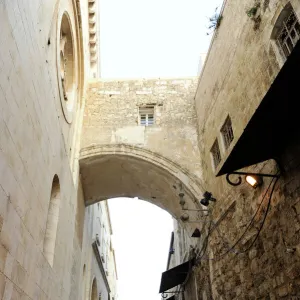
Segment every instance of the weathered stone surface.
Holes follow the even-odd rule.
[[[138,197],[156,204],[170,212],[173,216],[180,218],[182,211],[178,201],[174,202],[174,198],[178,197],[178,193],[183,189],[187,205],[191,207],[200,205],[194,201],[203,192],[201,188],[201,171],[199,167],[200,162],[194,100],[197,78],[185,78],[181,79],[165,79],[96,81],[91,83],[84,115],[81,157],[81,170],[87,205],[111,197]],[[139,121],[139,107],[151,104],[154,108],[154,126],[140,126]]]
[[[227,0],[222,13],[222,21],[214,36],[200,80],[196,95],[196,108],[198,117],[200,156],[202,160],[202,170],[203,186],[212,193],[217,200],[213,215],[216,220],[222,217],[225,211],[235,202],[235,209],[232,216],[224,218],[219,225],[223,238],[215,232],[211,236],[210,246],[213,250],[215,261],[211,261],[212,271],[211,278],[218,278],[217,282],[212,280],[213,299],[221,299],[225,292],[217,286],[235,287],[233,272],[239,276],[245,299],[268,299],[268,294],[271,299],[291,299],[292,295],[300,294],[295,285],[294,292],[290,287],[299,275],[300,263],[298,250],[300,241],[299,236],[299,166],[299,140],[295,141],[293,146],[287,148],[280,160],[286,171],[284,176],[279,181],[271,200],[271,207],[262,231],[251,249],[244,254],[239,254],[249,247],[255,237],[265,211],[267,200],[262,205],[263,209],[259,210],[246,234],[230,253],[222,257],[222,253],[237,241],[246,228],[256,211],[270,181],[264,178],[264,185],[254,191],[245,184],[234,188],[226,183],[225,176],[216,178],[215,174],[231,152],[251,117],[255,111],[284,63],[275,41],[271,39],[271,34],[278,17],[288,1],[277,0],[273,1],[256,1],[261,4],[256,16],[260,17],[259,27],[254,30],[254,23],[245,12],[255,4],[245,0],[236,1]],[[234,138],[228,149],[225,148],[220,130],[229,114],[231,118]],[[245,169],[251,172],[276,173],[278,168],[271,160]],[[221,153],[221,161],[217,169],[213,167],[210,149],[217,138]],[[290,1],[299,19],[300,15],[300,1]],[[236,261],[231,258],[236,255],[239,267],[238,269]]]

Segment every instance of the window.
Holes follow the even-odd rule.
[[[272,35],[285,58],[289,56],[296,44],[300,37],[300,24],[292,7],[289,3],[283,10],[280,15],[275,25]]]
[[[218,142],[217,139],[216,139],[211,149],[211,154],[214,166],[214,168],[218,168],[217,167],[219,164],[221,160],[221,155]]]
[[[55,175],[53,179],[52,186],[50,201],[49,205],[47,221],[44,241],[43,250],[45,256],[51,266],[53,266],[56,239],[57,229],[59,217],[60,197],[60,188],[59,179],[57,175]]]
[[[98,296],[97,285],[96,278],[94,278],[93,281],[92,285],[91,298],[89,299],[94,300],[98,300]]]
[[[85,298],[86,290],[86,282],[85,284],[86,280],[86,265],[84,265],[83,270],[83,277],[82,292],[82,300],[85,300],[86,296]]]
[[[149,126],[154,125],[154,106],[146,106],[144,107],[140,107],[139,110],[139,124],[143,126]]]
[[[221,133],[222,135],[225,148],[227,150],[231,143],[234,138],[232,126],[232,123],[230,118],[229,115],[226,119],[224,124],[221,129]]]

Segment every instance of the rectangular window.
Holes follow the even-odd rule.
[[[221,155],[218,142],[217,139],[216,139],[212,147],[210,153],[211,151],[212,161],[213,159],[214,168],[216,169],[219,164],[221,161]]]
[[[230,118],[229,115],[226,119],[224,124],[221,129],[221,133],[222,135],[225,148],[227,150],[231,143],[234,138],[232,126],[232,123]]]
[[[139,110],[139,124],[143,126],[149,126],[154,125],[154,106],[146,106],[144,107],[140,107]]]

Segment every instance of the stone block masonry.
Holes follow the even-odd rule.
[[[196,115],[194,103],[194,97],[198,78],[192,78],[117,80],[106,80],[91,82],[84,115],[82,142],[83,149],[90,146],[128,144],[143,148],[167,158],[181,165],[197,177],[201,178],[199,153]],[[154,126],[140,126],[139,121],[139,108],[149,105],[154,107]]]
[[[238,187],[230,186],[226,181],[225,176],[216,178],[217,169],[222,165],[231,152],[253,114],[276,77],[284,61],[276,43],[272,38],[273,29],[282,11],[290,3],[299,19],[300,13],[299,1],[255,1],[260,4],[255,16],[260,22],[256,28],[253,20],[247,16],[246,11],[253,6],[255,2],[227,0],[224,7],[221,23],[215,34],[197,89],[196,102],[199,130],[200,155],[202,160],[203,184],[205,188],[213,193],[217,200],[213,214],[214,220],[219,220],[227,210],[231,209],[211,236],[206,258],[210,257],[210,277],[213,299],[292,299],[300,296],[300,277],[297,270],[300,269],[299,242],[299,217],[298,213],[299,193],[299,140],[292,145],[286,145],[286,151],[279,160],[284,171],[277,185],[272,197],[270,210],[262,231],[253,247],[248,251],[244,252],[250,245],[257,233],[265,212],[270,190],[268,192],[261,208],[255,218],[253,224],[239,244],[226,255],[222,256],[238,239],[247,227],[262,200],[270,181],[264,178],[264,186],[254,190],[245,183]],[[246,168],[250,172],[275,173],[279,170],[273,160]],[[228,115],[231,119],[234,139],[229,146],[225,147],[221,129]],[[219,143],[221,159],[218,168],[213,167],[211,155],[211,148],[216,139]]]

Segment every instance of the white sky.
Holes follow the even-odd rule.
[[[221,6],[222,0],[100,0],[100,40],[101,72],[103,78],[119,78],[174,77],[197,76],[200,53],[207,52],[211,35],[207,36],[209,22],[208,18],[214,14],[214,9]]]
[[[154,205],[138,199],[118,198],[108,200],[111,216],[113,231],[113,244],[116,254],[116,260],[118,276],[118,300],[160,300],[161,298],[158,293],[161,279],[161,273],[166,270],[167,260],[171,234],[173,230],[173,222],[171,217],[168,213]]]
[[[106,78],[136,78],[197,76],[200,54],[207,52],[212,35],[207,35],[209,22],[208,18],[213,15],[216,7],[221,5],[222,0],[100,0],[100,37],[101,77]],[[158,293],[161,276],[166,267],[172,224],[171,217],[165,212],[155,206],[143,201],[128,199],[114,199],[109,201],[111,212],[119,280],[118,284],[119,300],[157,300],[161,299]]]

